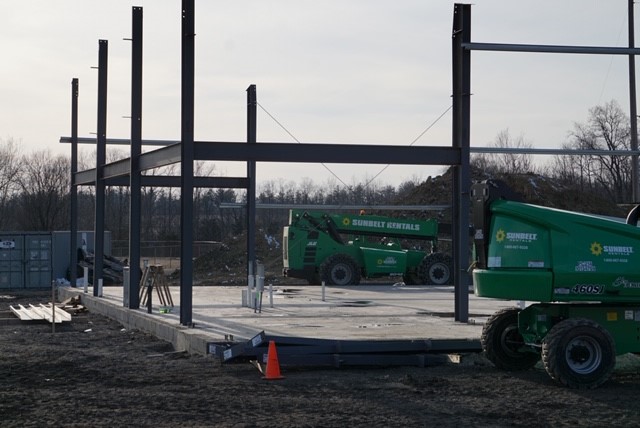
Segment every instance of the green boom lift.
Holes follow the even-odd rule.
[[[626,222],[517,202],[505,184],[495,180],[472,185],[474,239],[477,256],[473,277],[476,296],[535,302],[524,309],[515,307],[497,312],[485,324],[481,339],[486,356],[498,367],[507,370],[521,370],[533,367],[541,358],[548,374],[563,385],[574,388],[594,388],[605,382],[613,371],[617,355],[640,352],[640,229],[637,224],[640,205],[630,212]]]

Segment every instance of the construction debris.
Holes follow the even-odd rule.
[[[62,309],[63,309],[73,315],[76,315],[87,312],[87,309],[81,304],[81,300],[80,296],[75,296],[67,299],[62,302],[57,306]]]
[[[123,270],[125,263],[114,257],[105,255],[103,259],[103,277],[104,285],[113,284],[123,284]],[[80,248],[78,250],[78,267],[80,268],[78,274],[81,278],[83,268],[88,268],[89,278],[93,278],[93,273],[95,257],[94,254]]]

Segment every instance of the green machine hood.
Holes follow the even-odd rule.
[[[477,266],[473,274],[476,294],[480,296],[520,300],[532,300],[544,302],[561,301],[637,302],[640,298],[640,228],[621,222],[600,217],[528,204],[507,199],[495,188],[487,188],[487,183],[473,186],[474,208],[475,242],[478,255]]]

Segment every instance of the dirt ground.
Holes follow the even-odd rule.
[[[9,305],[46,303],[46,293],[18,293],[0,292],[0,418],[0,427],[45,426],[96,427],[108,426],[285,427],[335,427],[524,426],[575,427],[638,426],[640,422],[640,358],[631,355],[623,357],[612,379],[596,390],[569,390],[555,384],[540,367],[522,373],[506,373],[495,369],[480,355],[469,356],[463,364],[427,367],[318,369],[282,367],[283,380],[264,380],[250,363],[223,364],[211,357],[192,356],[174,352],[171,345],[139,331],[125,329],[116,322],[94,313],[76,314],[71,323],[57,326],[54,334],[49,323],[7,321]]]

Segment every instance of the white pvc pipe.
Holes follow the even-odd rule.
[[[248,266],[247,290],[246,300],[247,304],[247,307],[252,308],[253,308],[253,302],[252,293],[254,284],[253,265],[252,263],[249,263]]]
[[[264,288],[264,278],[265,280],[264,271],[264,265],[260,264],[258,264],[256,282],[256,287],[259,292],[262,292]]]
[[[83,267],[83,273],[84,289],[84,293],[88,293],[88,271],[89,271],[88,267]]]
[[[269,295],[270,307],[273,308],[273,284],[270,283],[269,286]]]
[[[262,295],[264,288],[264,265],[258,263],[257,268],[257,274],[255,279],[256,283],[256,290],[254,304],[255,309],[261,308]]]

